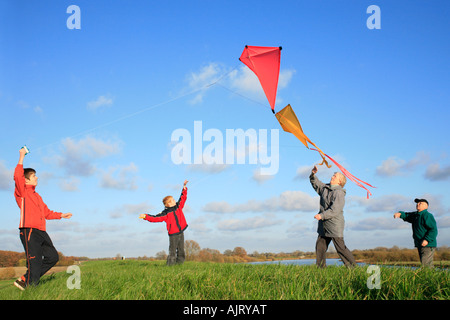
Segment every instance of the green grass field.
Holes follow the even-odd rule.
[[[350,269],[339,266],[330,266],[324,270],[313,266],[228,264],[219,263],[186,262],[182,265],[167,267],[163,261],[129,261],[90,261],[81,265],[81,289],[67,289],[67,281],[72,274],[64,272],[42,277],[40,286],[21,291],[12,285],[13,280],[0,281],[0,300],[7,300],[132,300],[150,299],[155,300],[331,300],[449,300],[449,270],[380,267],[380,289],[368,289],[367,280],[372,274],[367,273],[367,266]]]

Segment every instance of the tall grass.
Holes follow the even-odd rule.
[[[314,266],[229,264],[186,262],[182,265],[168,267],[162,261],[133,261],[89,261],[81,266],[81,289],[67,289],[66,282],[71,275],[63,272],[43,277],[39,286],[22,291],[12,286],[12,280],[0,282],[0,299],[9,299],[112,300],[120,299],[133,300],[147,299],[158,300],[275,300],[283,299],[293,300],[381,300],[414,299],[420,300],[449,299],[449,272],[444,270],[398,268],[380,267],[381,288],[370,290],[367,286],[367,267],[358,267],[351,269],[339,266],[330,266],[325,269],[320,269]]]

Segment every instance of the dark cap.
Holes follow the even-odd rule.
[[[417,198],[413,201],[416,203],[423,202],[427,203],[427,205],[429,205],[428,201],[425,199],[419,199]]]

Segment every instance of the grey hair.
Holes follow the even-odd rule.
[[[338,174],[339,178],[339,184],[342,186],[340,187],[344,187],[347,181],[346,176],[339,172],[335,172],[335,174]]]

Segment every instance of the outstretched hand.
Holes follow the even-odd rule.
[[[311,172],[314,174],[316,174],[318,171],[317,166],[314,166],[314,167]]]
[[[140,214],[139,217],[139,219],[145,219],[146,215],[147,214]]]
[[[27,153],[27,151],[22,147],[19,151],[20,156],[25,156]]]
[[[185,180],[184,182],[183,189],[185,189],[188,182],[188,180]]]
[[[22,147],[19,151],[20,156],[19,159],[18,164],[24,165],[23,164],[23,162],[26,154],[26,150],[23,148]]]
[[[61,219],[62,218],[68,219],[72,217],[72,213],[62,213],[61,215]]]

